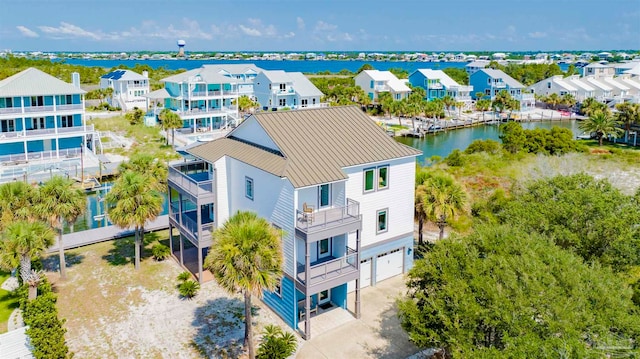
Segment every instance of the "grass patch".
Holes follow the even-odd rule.
[[[9,318],[14,309],[16,309],[19,305],[18,301],[19,297],[12,292],[0,289],[0,333],[3,333],[7,331],[7,326]],[[0,284],[4,282],[10,275],[10,273],[0,271]]]

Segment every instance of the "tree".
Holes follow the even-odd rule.
[[[166,190],[168,173],[167,165],[162,161],[159,160],[148,154],[138,153],[130,157],[130,161],[123,162],[119,165],[118,169],[121,174],[127,171],[131,171],[142,174],[149,177],[150,182],[148,183],[149,187],[157,191],[162,192]]]
[[[29,287],[29,292],[28,299],[31,300],[35,299],[37,295],[37,287],[40,281],[40,273],[32,270],[31,265],[32,258],[37,257],[48,249],[53,243],[54,239],[54,235],[51,229],[43,222],[29,222],[21,220],[11,224],[3,231],[0,243],[0,267],[10,270],[20,265],[20,275],[22,279]]]
[[[415,190],[414,199],[414,216],[418,223],[418,243],[421,247],[424,243],[423,238],[423,231],[424,223],[427,219],[426,214],[424,207],[424,198],[427,194],[426,181],[430,176],[430,172],[422,168],[416,170]]]
[[[451,109],[454,105],[455,106],[456,101],[455,100],[452,96],[448,95],[447,95],[442,98],[442,102],[443,102],[445,108],[449,114],[450,118],[451,116]]]
[[[169,109],[165,108],[160,112],[159,117],[162,123],[162,128],[166,131],[171,130],[172,143],[172,147],[176,148],[175,147],[175,129],[182,128],[184,124],[183,120],[182,120],[178,114]],[[168,134],[165,141],[168,146]]]
[[[60,270],[61,279],[66,280],[66,263],[64,254],[63,231],[65,223],[73,223],[84,213],[87,201],[85,193],[80,189],[76,187],[74,181],[60,176],[55,176],[38,189],[36,203],[34,207],[34,212],[41,218],[47,221],[51,227],[57,231],[59,252]]]
[[[457,83],[463,85],[468,85],[469,83],[469,73],[462,68],[458,68],[448,67],[449,68],[444,68],[442,71],[444,72],[450,77]]]
[[[213,233],[213,243],[205,261],[205,267],[211,271],[219,285],[231,294],[242,292],[244,296],[245,308],[245,331],[244,344],[248,346],[249,358],[255,358],[252,330],[251,295],[262,297],[263,290],[273,290],[281,277],[283,256],[282,252],[281,233],[277,230],[265,219],[252,212],[243,212],[239,211],[227,220],[224,225]]]
[[[262,341],[258,349],[257,356],[258,359],[285,359],[290,357],[295,351],[297,347],[297,339],[293,334],[283,331],[280,327],[273,325],[267,325],[264,329]]]
[[[551,93],[551,94],[547,96],[544,98],[544,102],[548,104],[554,111],[561,102],[561,97],[556,93]]]
[[[510,122],[501,125],[500,128],[501,133],[500,138],[502,141],[503,148],[509,152],[514,154],[522,150],[525,146],[527,142],[527,137],[522,127],[519,123],[515,122]]]
[[[494,98],[491,105],[495,112],[496,109],[501,115],[505,109],[509,109],[511,105],[511,103],[513,99],[511,95],[505,90],[501,90]]]
[[[629,354],[633,353],[640,325],[629,287],[610,269],[584,263],[581,258],[556,246],[553,241],[541,235],[508,226],[481,226],[471,235],[461,238],[450,238],[437,242],[424,258],[415,261],[407,279],[408,295],[397,303],[402,327],[408,332],[410,340],[420,347],[443,348],[448,358],[606,357],[613,351],[624,350]]]
[[[606,105],[598,101],[594,98],[590,97],[585,99],[581,104],[580,109],[581,113],[586,116],[590,116],[598,112],[608,112],[609,110]]]
[[[27,220],[33,218],[33,213],[32,208],[35,197],[35,192],[33,187],[23,182],[16,181],[18,182],[9,182],[0,185],[0,232],[7,226],[17,220]]]
[[[243,95],[244,96],[240,96],[237,100],[234,100],[234,103],[238,106],[238,110],[242,113],[249,112],[258,107],[260,107],[258,103],[247,96]]]
[[[621,123],[607,112],[597,111],[588,118],[579,123],[579,128],[584,131],[595,134],[600,146],[603,146],[603,137],[610,137],[617,138],[623,133],[623,129],[619,127]]]
[[[489,99],[479,98],[481,99],[476,100],[476,110],[483,112],[482,113],[482,118],[484,122],[485,116],[485,111],[488,111],[491,107],[491,100]]]
[[[136,107],[132,111],[125,114],[125,118],[128,120],[131,125],[137,125],[142,123],[145,115],[144,111]]]
[[[371,64],[365,63],[356,71],[356,74],[358,74],[362,72],[362,71],[369,70],[374,70],[373,66]]]
[[[561,104],[570,108],[572,108],[577,102],[576,98],[571,94],[569,93],[565,93],[561,98]]]
[[[439,239],[443,239],[444,235],[444,230],[448,220],[455,218],[460,214],[465,211],[467,204],[467,195],[461,185],[454,181],[452,177],[443,173],[433,174],[433,175],[425,181],[424,186],[425,193],[422,199],[422,208],[427,219],[434,222],[440,229]]]
[[[625,134],[625,140],[628,141],[628,137],[632,124],[640,124],[640,104],[636,103],[627,102],[623,102],[615,105],[616,110],[618,111],[614,117],[624,126]]]
[[[154,181],[150,176],[132,171],[125,171],[116,181],[110,192],[106,195],[105,200],[107,204],[107,213],[110,220],[116,225],[122,228],[134,227],[135,245],[135,269],[138,270],[140,266],[141,249],[144,244],[144,226],[147,221],[153,220],[160,214],[162,207],[163,197],[158,191],[154,189],[150,183]]]
[[[394,103],[395,101],[392,96],[391,93],[387,92],[379,92],[377,101],[380,106],[381,106],[382,111],[389,116],[390,116],[393,109]]]

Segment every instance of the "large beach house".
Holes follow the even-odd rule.
[[[346,310],[348,292],[355,291],[355,317],[360,316],[360,289],[407,271],[413,264],[413,216],[415,161],[420,152],[393,140],[356,106],[291,111],[263,112],[250,116],[225,137],[187,149],[190,159],[172,164],[169,169],[170,227],[180,231],[179,245],[171,242],[172,251],[184,262],[182,250],[186,244],[197,249],[198,278],[202,279],[203,259],[212,243],[211,231],[221,226],[232,215],[240,210],[250,210],[267,219],[283,232],[284,275],[276,292],[264,292],[264,301],[293,328],[302,328],[307,339],[311,337],[311,316],[323,315],[322,308],[332,307],[336,310]]]
[[[356,86],[360,86],[374,103],[378,101],[379,94],[385,92],[389,92],[394,100],[401,100],[408,97],[411,91],[411,90],[407,85],[405,80],[398,79],[394,74],[389,71],[369,70],[364,70],[354,77]]]
[[[492,101],[498,93],[504,90],[508,92],[512,97],[520,102],[520,110],[525,111],[535,108],[535,98],[533,93],[525,92],[526,88],[525,86],[505,73],[501,70],[485,68],[475,72],[470,75],[470,85],[474,87],[474,91],[484,93],[485,97],[490,98]]]
[[[82,147],[92,151],[98,139],[92,125],[88,126],[85,120],[84,90],[80,89],[80,79],[77,73],[73,73],[73,85],[65,82],[34,68],[30,68],[0,81],[0,161],[4,164],[26,163],[32,160],[51,160],[80,156]]]
[[[136,107],[146,111],[147,103],[147,98],[144,96],[150,92],[148,74],[145,70],[142,75],[130,70],[125,70],[119,69],[101,76],[100,81],[100,88],[105,89],[109,88],[113,89],[113,93],[107,99],[108,103],[114,107],[119,107],[126,111],[134,109]]]
[[[409,81],[413,87],[420,87],[424,89],[426,94],[426,100],[430,101],[436,99],[441,99],[446,96],[450,96],[458,102],[462,102],[469,107],[472,101],[471,94],[473,87],[459,84],[450,77],[442,70],[422,69],[418,69],[409,75]]]
[[[265,71],[259,72],[254,81],[254,92],[256,100],[262,106],[263,110],[276,110],[284,108],[294,109],[303,108],[313,108],[327,106],[321,103],[322,92],[301,72],[287,72],[280,70]]]

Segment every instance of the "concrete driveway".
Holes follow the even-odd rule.
[[[377,284],[376,286],[363,289],[361,293],[361,302],[362,315],[360,320],[351,321],[329,332],[313,336],[313,326],[311,329],[312,339],[304,343],[296,358],[329,358],[333,359],[344,358],[405,358],[419,351],[419,349],[409,342],[407,334],[402,330],[397,315],[396,298],[405,293],[404,276],[397,276]],[[348,298],[349,310],[353,311],[355,297],[352,292]]]

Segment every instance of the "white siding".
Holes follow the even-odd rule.
[[[374,167],[374,165],[368,165],[353,167],[344,170],[349,176],[346,188],[346,196],[359,202],[363,221],[362,225],[361,246],[368,246],[392,238],[413,232],[414,220],[414,192],[415,170],[415,157],[398,159],[376,164],[375,167],[389,164],[388,183],[388,189],[379,191],[364,193],[364,169]],[[377,218],[376,211],[388,208],[388,231],[376,235]],[[355,245],[355,235],[350,235],[349,246]]]
[[[230,217],[229,209],[230,205],[229,200],[229,185],[227,176],[228,170],[228,163],[226,155],[214,163],[215,172],[216,198],[216,205],[215,222],[217,226],[221,226]]]
[[[254,117],[251,117],[246,120],[237,128],[233,132],[233,136],[253,143],[279,151],[280,150],[273,141],[266,133],[262,127],[258,123]]]
[[[298,196],[297,207],[298,211],[303,209],[303,204],[312,205],[316,210],[319,209],[319,186],[313,186],[297,190]],[[341,182],[337,182],[331,183],[331,202],[332,206],[337,207],[341,207],[346,204],[345,195],[345,181]]]
[[[284,272],[290,275],[294,276],[294,238],[295,234],[294,189],[290,182],[234,159],[228,158],[227,186],[229,195],[229,212],[234,213],[239,210],[250,210],[265,218],[270,222],[280,227],[284,232],[283,238]],[[253,179],[254,192],[252,200],[245,196],[245,176]]]

